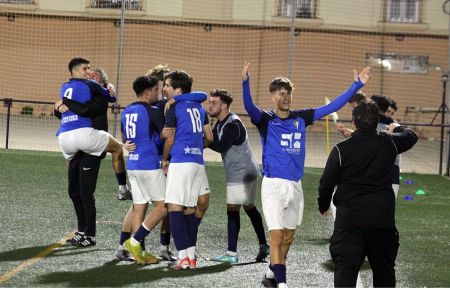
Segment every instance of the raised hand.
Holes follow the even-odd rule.
[[[356,82],[358,79],[364,84],[366,84],[369,80],[372,74],[371,67],[367,66],[358,74],[356,70],[355,69],[353,70],[354,74],[354,78]]]
[[[246,81],[247,80],[249,76],[249,72],[250,64],[249,62],[245,62],[242,70],[242,77],[243,81]]]

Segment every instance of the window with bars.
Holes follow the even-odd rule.
[[[0,0],[0,3],[4,3],[19,4],[34,4],[37,2],[34,0]]]
[[[142,4],[143,0],[95,0],[91,0],[91,8],[106,8],[113,9],[122,8],[122,2],[123,2],[125,9],[134,10],[142,10],[143,5]]]
[[[292,14],[295,13],[296,18],[315,18],[315,0],[280,0],[278,6],[276,16],[287,17],[292,17]]]
[[[387,0],[387,21],[395,23],[419,23],[419,12],[420,4],[419,0]]]

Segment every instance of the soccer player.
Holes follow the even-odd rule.
[[[109,82],[109,78],[106,72],[103,68],[92,68],[88,76],[89,79],[95,81],[101,85],[105,89],[110,90],[114,90],[114,86]],[[126,172],[116,173],[116,177],[118,184],[119,188],[117,194],[117,200],[131,200],[132,198],[131,193],[127,186],[126,181]],[[107,109],[106,108],[101,116],[97,117],[103,120],[102,124],[105,124],[100,128],[96,128],[100,130],[108,131]],[[115,94],[109,94],[107,98],[108,103],[116,103],[117,99]]]
[[[68,98],[63,98],[63,104],[71,111],[81,116],[92,118],[94,128],[98,130],[108,131],[108,124],[107,113],[108,105],[103,103],[104,100],[97,101],[93,100],[85,102],[78,102],[75,100]],[[117,199],[122,200],[131,199],[131,193],[127,187],[126,182],[126,175],[125,164],[123,158],[122,148],[117,148],[113,151],[108,151],[113,155],[112,162],[119,188],[117,194]],[[91,70],[87,62],[88,68],[83,77],[86,79],[97,82],[103,89],[103,95],[107,102],[115,102],[116,100],[114,86],[108,82],[108,77],[103,69],[97,69]],[[102,106],[97,106],[100,101],[102,102]]]
[[[273,111],[263,111],[254,104],[250,93],[249,74],[250,63],[245,63],[242,72],[243,84],[243,96],[244,106],[251,118],[252,123],[256,125],[260,133],[261,137],[263,156],[263,177],[261,195],[264,215],[269,232],[270,256],[270,265],[263,279],[263,286],[270,286],[287,287],[285,260],[294,238],[295,229],[301,222],[303,211],[303,194],[301,183],[304,171],[305,147],[305,139],[306,127],[310,125],[315,121],[343,107],[354,94],[369,80],[371,73],[370,67],[366,67],[358,76],[354,70],[354,77],[355,81],[349,89],[326,106],[316,108],[296,110],[291,110],[292,92],[294,88],[292,83],[289,79],[281,77],[276,78],[269,84],[269,90],[275,107]]]
[[[395,261],[399,245],[399,236],[395,224],[395,200],[391,186],[392,167],[397,155],[412,148],[417,141],[417,135],[411,130],[396,124],[391,126],[390,133],[381,133],[377,131],[379,112],[373,101],[363,101],[353,109],[352,116],[356,130],[351,137],[335,145],[328,158],[324,171],[320,180],[318,204],[320,213],[326,216],[335,186],[337,186],[333,201],[337,208],[336,220],[329,250],[335,266],[334,277],[334,287],[356,288],[358,272],[367,255],[373,274],[373,287],[395,288]]]
[[[390,104],[385,114],[387,116],[385,117],[389,117],[393,119],[394,119],[393,116],[397,111],[398,109],[396,101],[394,99],[390,98]]]
[[[129,105],[122,114],[122,131],[126,144],[133,144],[128,159],[127,168],[133,192],[133,205],[126,215],[123,225],[116,257],[120,260],[129,260],[127,251],[131,251],[135,260],[140,264],[157,262],[156,258],[148,253],[143,251],[145,238],[156,225],[168,215],[164,205],[165,185],[166,179],[164,175],[164,185],[162,185],[159,176],[163,172],[160,168],[161,156],[159,152],[160,138],[165,121],[162,108],[152,105],[157,102],[159,92],[158,79],[151,76],[143,76],[136,79],[133,86],[139,101]],[[206,98],[206,94],[197,92],[189,94],[179,95],[173,98],[179,100],[184,100],[200,102]],[[155,209],[143,220],[148,204],[145,200],[155,200]],[[160,256],[164,260],[172,261],[171,254],[168,250],[169,240]],[[130,239],[132,229],[136,230],[134,236]],[[158,175],[158,180],[149,177]],[[133,188],[137,191],[136,198]],[[149,115],[146,119],[145,111]],[[154,168],[156,163],[158,167]],[[168,237],[170,241],[170,232]]]
[[[360,91],[359,91],[351,97],[348,103],[351,107],[352,109],[362,101],[367,99],[364,93]],[[338,123],[337,126],[337,131],[339,132],[346,138],[350,137],[353,132],[353,130],[344,126],[342,123]]]
[[[170,226],[175,244],[178,251],[178,260],[175,266],[177,270],[196,267],[195,247],[197,239],[199,220],[194,208],[197,204],[198,199],[202,198],[210,192],[208,181],[205,170],[203,157],[204,135],[207,143],[212,141],[212,134],[207,115],[199,102],[179,101],[169,108],[166,115],[166,126],[175,130],[174,136],[167,138],[164,144],[162,163],[164,169],[167,173],[166,202],[168,206]],[[193,81],[190,75],[181,70],[169,73],[166,77],[164,83],[164,93],[169,100],[178,95],[190,93]],[[171,156],[170,165],[168,160],[169,152]]]
[[[159,64],[147,72],[145,76],[150,76],[155,77],[158,81],[158,100],[151,105],[155,106],[163,112],[168,99],[164,96],[163,89],[164,78],[170,71],[167,65]],[[160,231],[160,249],[159,256],[162,260],[169,261],[175,261],[176,258],[169,249],[171,236],[170,229],[169,218],[167,214],[161,222]],[[183,101],[193,101],[201,103],[206,100],[207,96],[204,92],[193,92],[192,93],[179,95],[175,96],[171,99],[173,103],[178,100]],[[169,128],[164,127],[161,136],[157,134],[154,135],[154,139],[157,146],[160,157],[162,157],[163,143],[162,139],[166,138],[169,136],[173,136],[173,130]],[[129,152],[133,152],[136,148],[136,144],[129,141],[125,142],[125,147]]]
[[[377,131],[382,132],[389,129],[390,124],[394,123],[394,120],[386,115],[386,113],[390,105],[390,100],[387,96],[380,94],[371,96],[371,100],[373,100],[379,111]],[[396,158],[395,162],[393,166],[392,177],[392,186],[396,199],[399,191],[400,181],[400,169],[401,157],[399,153]]]
[[[109,91],[103,90],[98,83],[87,80],[87,76],[90,71],[88,60],[81,58],[74,58],[69,63],[68,67],[72,78],[61,87],[61,100],[55,104],[55,115],[61,118],[61,126],[57,134],[64,157],[69,160],[69,195],[73,202],[78,221],[78,230],[73,238],[69,240],[71,244],[85,247],[96,245],[95,237],[96,229],[95,224],[96,214],[94,194],[101,157],[107,151],[113,153],[113,162],[119,169],[121,163],[125,172],[122,150],[120,143],[105,131],[92,128],[101,126],[101,120],[95,118],[107,109],[106,97]],[[74,103],[89,103],[82,115],[69,110],[70,104],[63,101],[70,100]]]
[[[149,263],[155,263],[159,261],[155,258],[149,261],[143,253],[141,244],[153,228],[166,216],[167,212],[164,202],[166,179],[160,165],[160,160],[157,147],[154,140],[154,134],[160,134],[164,125],[164,117],[161,110],[149,104],[156,102],[158,95],[158,80],[153,77],[140,76],[133,82],[133,90],[135,91],[138,101],[127,106],[122,113],[121,124],[123,139],[128,141],[132,141],[136,146],[136,150],[128,155],[127,170],[132,190],[133,201],[132,220],[132,228],[138,229],[132,238],[125,241],[122,247],[131,252],[136,262],[140,264]],[[149,203],[153,203],[155,207],[144,219],[145,214]],[[125,234],[122,230],[121,237],[121,241]]]
[[[238,237],[240,229],[240,209],[242,205],[246,213],[250,219],[259,241],[259,250],[256,260],[261,261],[265,259],[269,253],[269,247],[266,240],[262,217],[255,205],[257,186],[257,178],[259,174],[258,166],[250,147],[246,127],[235,113],[230,112],[230,108],[233,98],[229,91],[221,89],[212,90],[208,99],[208,116],[219,119],[213,130],[213,141],[208,147],[217,152],[221,153],[225,169],[227,186],[228,249],[225,255],[218,256],[211,259],[213,261],[232,263],[238,263],[237,247]]]

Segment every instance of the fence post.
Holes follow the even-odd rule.
[[[116,92],[117,104],[119,104],[120,90],[120,76],[122,60],[123,49],[124,39],[124,30],[125,20],[124,22],[125,14],[125,1],[121,0],[121,11],[120,22],[119,39],[119,43],[117,59],[116,76]],[[116,109],[120,106],[114,107],[113,105],[114,121],[113,130],[113,134],[111,134],[115,137],[116,136],[117,126],[117,119],[119,110]]]
[[[10,122],[11,108],[13,100],[11,98],[8,98],[4,99],[4,105],[8,106],[7,107],[7,112],[6,129],[6,140],[5,149],[8,149],[9,147],[9,134]]]
[[[287,78],[291,79],[292,75],[292,66],[294,50],[295,42],[295,24],[297,8],[297,1],[293,1],[292,6],[292,11],[290,29],[290,33],[288,51],[288,67]]]

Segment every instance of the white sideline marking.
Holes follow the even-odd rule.
[[[67,239],[74,235],[74,232],[68,233],[65,237],[58,241],[59,242],[54,243],[42,251],[35,256],[24,261],[18,266],[14,268],[8,272],[0,276],[0,283],[7,281],[20,272],[38,262],[47,256],[56,249],[64,245],[65,245]]]

